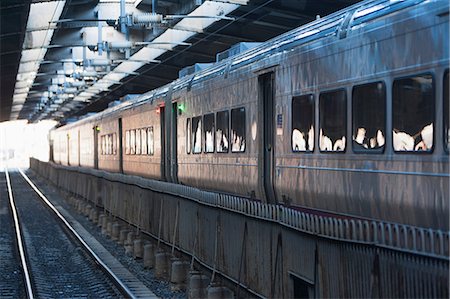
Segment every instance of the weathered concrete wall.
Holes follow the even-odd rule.
[[[63,167],[31,160],[32,169],[66,191],[71,192],[90,201],[150,234],[156,236],[171,244],[175,239],[175,246],[194,256],[200,261],[265,297],[282,298],[298,296],[301,291],[317,297],[369,297],[373,296],[394,297],[448,297],[448,258],[411,254],[377,246],[369,242],[343,242],[292,229],[275,221],[244,214],[234,210],[207,204],[209,194],[183,186],[186,196],[176,196],[170,193],[176,186],[166,183],[152,181],[137,177],[111,174],[100,171]]]

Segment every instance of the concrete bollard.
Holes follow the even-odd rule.
[[[234,298],[234,294],[229,288],[217,285],[212,285],[208,287],[207,294],[207,298],[210,299],[232,299]]]
[[[117,241],[119,239],[120,225],[119,223],[115,222],[112,225],[111,239],[115,241]]]
[[[155,246],[152,244],[145,244],[144,247],[144,256],[143,258],[144,268],[149,269],[153,268],[154,267],[155,251]]]
[[[108,220],[106,227],[106,235],[107,237],[111,237],[112,235],[112,228],[113,222],[112,220]]]
[[[173,292],[174,291],[184,290],[186,287],[186,281],[189,265],[189,263],[185,262],[180,259],[176,258],[175,258],[171,260],[171,264],[170,281],[172,284],[171,288]]]
[[[87,206],[86,204],[85,211],[84,215],[87,217],[89,217],[92,207],[92,206],[88,204]]]
[[[104,235],[108,234],[107,233],[107,226],[109,221],[109,217],[105,215],[105,216],[102,220],[101,233]]]
[[[98,222],[98,213],[96,209],[95,208],[91,210],[91,221],[95,224],[99,223]]]
[[[99,220],[97,225],[101,228],[103,224],[104,218],[107,217],[104,213],[101,213],[99,217]]]
[[[125,253],[130,256],[133,255],[133,249],[134,241],[136,237],[136,234],[133,232],[129,232],[127,236],[127,238],[124,245],[125,249]]]
[[[121,245],[125,245],[126,239],[127,241],[127,236],[129,232],[129,230],[125,229],[121,230],[120,229],[120,233],[118,243]]]
[[[199,272],[195,271],[191,271],[189,274],[189,283],[188,298],[191,299],[195,299],[206,298],[207,296],[207,287],[209,284],[209,279],[207,276],[203,275]]]
[[[84,207],[84,202],[80,200],[78,203],[77,207],[77,211],[81,213]]]
[[[77,208],[77,212],[80,212],[83,206],[83,202],[84,203],[81,199],[79,200],[78,200],[76,208]]]
[[[133,243],[133,258],[136,259],[142,259],[143,257],[143,243],[142,239],[138,238],[139,239],[135,239]]]
[[[160,278],[158,279],[163,279],[167,280],[169,277],[169,265],[170,261],[169,256],[167,253],[161,251],[156,253],[155,258],[155,277]]]

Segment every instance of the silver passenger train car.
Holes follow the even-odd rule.
[[[216,63],[212,66],[91,117],[59,128],[52,132],[54,162],[65,165],[96,168],[232,194],[321,214],[330,214],[345,218],[373,219],[443,230],[449,230],[449,152],[450,148],[449,107],[449,2],[445,0],[413,0],[397,1],[379,0],[363,2],[282,35],[245,52]]]

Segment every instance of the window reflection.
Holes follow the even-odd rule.
[[[313,151],[314,147],[314,99],[313,95],[303,95],[305,96],[294,97],[292,101],[292,149],[294,152],[307,151]]]
[[[201,117],[195,117],[193,118],[192,119],[192,138],[193,146],[192,153],[201,153],[202,148],[201,145],[201,136],[202,128]]]
[[[333,91],[321,93],[319,99],[319,121],[320,125],[319,136],[319,147],[321,151],[325,151],[344,152],[346,145],[346,94],[344,90]]]
[[[221,112],[217,112],[216,117],[217,126],[216,135],[216,146],[217,152],[223,153],[228,152],[229,144],[229,112],[227,111],[223,111]]]
[[[135,130],[131,130],[130,133],[130,154],[133,155],[135,154],[135,136],[136,138]]]
[[[395,80],[393,86],[393,146],[395,151],[426,151],[431,152],[433,145],[434,115],[434,93],[433,80],[431,75],[425,75],[408,78]]]
[[[231,152],[244,152],[246,144],[246,136],[245,131],[246,127],[245,120],[245,107],[234,109],[231,110]]]
[[[204,128],[205,148],[205,152],[208,153],[213,153],[214,151],[214,114],[212,113],[204,115]]]
[[[385,84],[380,82],[366,84],[353,87],[352,104],[352,116],[353,132],[352,136],[353,142],[353,150],[356,152],[380,152],[384,150],[385,141],[386,105]]]
[[[188,118],[186,124],[186,153],[189,154],[191,150],[191,120],[192,119]]]
[[[136,154],[139,155],[141,154],[141,129],[137,129],[136,132]]]
[[[153,155],[154,153],[154,132],[153,127],[149,127],[147,130],[147,135],[148,133],[147,140],[147,151],[148,155]]]

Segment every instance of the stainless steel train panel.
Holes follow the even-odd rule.
[[[94,138],[93,129],[94,125],[90,123],[77,127],[80,133],[80,147],[79,145],[80,153],[80,166],[85,167],[94,168]]]
[[[98,122],[98,129],[97,131],[99,148],[98,151],[99,152],[98,159],[98,169],[114,172],[120,172],[120,162],[119,151],[120,144],[119,124],[116,118],[113,119],[109,118],[108,119],[102,120]],[[106,138],[110,138],[112,142],[112,149],[106,150],[104,143],[102,146],[102,141],[106,139]]]
[[[264,128],[261,111],[258,77],[270,71],[274,74],[275,109],[272,117],[273,132],[266,132],[275,138],[275,168],[273,172],[276,202],[299,209],[308,208],[318,209],[316,213],[338,213],[342,217],[367,218],[448,230],[449,164],[448,152],[444,150],[442,113],[443,75],[449,63],[448,1],[385,1],[365,2],[342,13],[337,13],[287,33],[228,61],[221,62],[208,69],[144,95],[138,100],[122,104],[90,118],[57,130],[54,139],[54,160],[67,166],[71,150],[67,150],[66,130],[80,126],[80,141],[95,144],[87,138],[101,117],[113,122],[122,116],[123,132],[154,125],[155,154],[151,156],[124,153],[123,158],[123,173],[174,181],[204,189],[245,196],[267,201],[263,191],[263,167],[265,163],[261,148]],[[432,75],[436,98],[434,132],[434,150],[427,153],[396,153],[393,149],[393,83],[396,78],[424,73]],[[246,108],[246,148],[244,153],[186,153],[187,119],[238,107]],[[384,152],[375,154],[358,154],[353,152],[350,141],[354,138],[351,128],[352,89],[353,85],[382,81],[386,91],[386,127]],[[321,92],[339,89],[346,92],[347,118],[345,124],[346,150],[339,153],[320,153],[318,146],[320,117],[319,110],[319,96]],[[292,117],[291,104],[293,96],[313,94],[315,98],[314,149],[313,153],[293,153],[291,149]],[[160,123],[162,116],[157,116],[155,98],[165,107],[165,130]],[[80,150],[80,165],[90,167],[90,162],[84,162],[88,157]],[[184,110],[173,116],[174,104],[184,104]],[[171,139],[176,126],[177,139]],[[175,140],[177,152],[174,156]]]
[[[160,114],[161,112],[159,107],[163,105],[163,102],[159,102],[152,104],[148,103],[132,109],[127,110],[122,113],[122,121],[123,135],[122,142],[124,146],[126,143],[126,131],[147,128],[153,128],[153,138],[154,142],[153,147],[153,155],[135,154],[128,153],[125,149],[123,159],[123,172],[127,174],[139,175],[142,176],[157,179],[161,179],[161,162],[162,154]]]
[[[240,74],[235,76],[230,75],[227,79],[218,78],[210,82],[194,85],[190,91],[185,90],[174,93],[173,98],[177,98],[179,103],[184,105],[184,110],[178,117],[178,178],[181,183],[202,188],[262,198],[260,191],[258,173],[257,115],[258,109],[256,96],[258,91],[257,78],[254,74]],[[207,153],[187,154],[186,147],[186,129],[187,119],[190,118],[231,109],[244,106],[246,114],[246,147],[244,153],[232,153],[230,149],[228,153]],[[204,149],[205,140],[202,136],[202,149]]]
[[[275,185],[279,203],[316,208],[346,214],[435,228],[448,229],[448,222],[449,174],[448,154],[443,151],[442,112],[436,110],[436,120],[435,149],[433,154],[399,154],[392,151],[391,123],[389,119],[390,107],[387,112],[388,117],[385,154],[355,154],[351,148],[351,142],[347,142],[346,153],[319,153],[318,142],[319,115],[316,111],[314,153],[293,153],[291,148],[292,120],[291,104],[293,96],[313,93],[318,111],[319,92],[342,87],[346,88],[348,100],[348,113],[351,113],[351,87],[358,84],[381,81],[386,83],[388,108],[391,104],[391,85],[394,78],[412,74],[430,73],[441,75],[449,63],[448,28],[448,17],[438,15],[442,9],[442,2],[433,1],[413,9],[396,13],[390,20],[379,19],[350,28],[346,38],[342,40],[332,38],[309,44],[271,59],[280,65],[276,79],[277,117],[283,120],[281,129],[277,132]],[[352,141],[351,129],[347,129],[346,141]],[[441,89],[441,78],[436,77],[436,89]],[[443,97],[436,97],[436,106],[440,107]],[[347,127],[351,128],[351,114],[348,114]]]
[[[79,166],[79,151],[78,147],[79,141],[79,137],[78,130],[74,129],[67,133],[68,145],[68,152],[69,150],[68,156],[69,160],[68,161],[69,165],[74,166]]]

